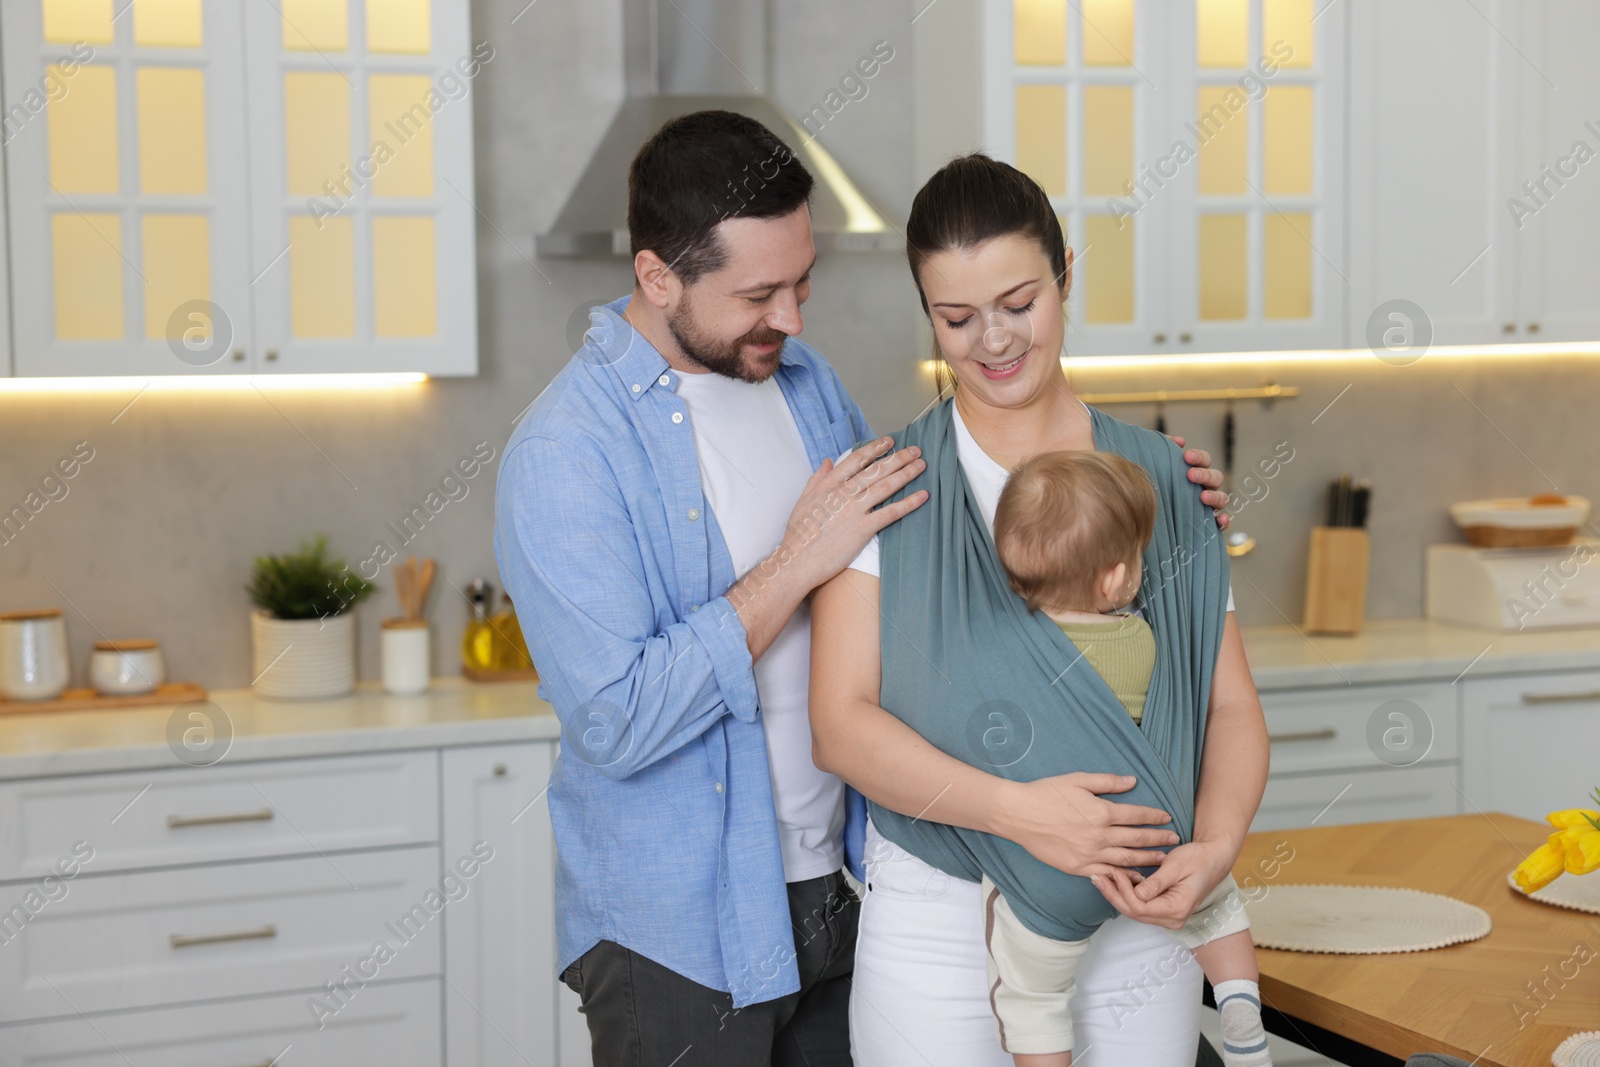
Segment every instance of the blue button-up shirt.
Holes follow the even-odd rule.
[[[499,568],[541,676],[540,695],[552,704],[562,724],[560,751],[547,796],[555,834],[558,973],[603,939],[625,946],[704,986],[731,992],[735,1008],[794,993],[799,983],[760,706],[745,629],[723,593],[737,580],[717,519],[705,501],[687,405],[675,392],[677,376],[660,353],[622,318],[625,298],[593,311],[583,347],[537,399],[509,439],[497,478],[495,547]],[[784,344],[777,377],[814,468],[872,435],[835,372],[817,352],[793,337]],[[859,796],[851,796],[850,866],[859,873]]]

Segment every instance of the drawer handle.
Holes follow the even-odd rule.
[[[224,933],[196,935],[188,935],[176,934],[170,935],[170,944],[173,949],[202,945],[261,939],[274,939],[278,933],[274,925],[268,924],[257,929]]]
[[[1522,703],[1530,705],[1577,702],[1600,701],[1600,690],[1592,690],[1585,692],[1561,693],[1522,693]]]
[[[1318,730],[1278,734],[1269,734],[1269,743],[1332,740],[1337,736],[1336,730],[1330,727]]]
[[[176,829],[203,826],[250,822],[272,821],[275,812],[270,808],[264,808],[257,811],[199,816],[168,815],[167,822],[169,829]]]

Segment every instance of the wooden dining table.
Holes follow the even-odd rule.
[[[1395,1064],[1418,1052],[1448,1053],[1478,1067],[1545,1067],[1557,1045],[1574,1032],[1600,1030],[1600,916],[1528,900],[1508,885],[1507,874],[1552,831],[1545,824],[1496,813],[1261,832],[1248,836],[1233,873],[1247,901],[1279,885],[1320,884],[1403,887],[1446,895],[1484,909],[1492,917],[1492,932],[1476,941],[1420,952],[1352,955],[1258,949],[1261,994],[1268,1030],[1353,1067]]]

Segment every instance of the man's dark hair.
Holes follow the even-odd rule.
[[[777,218],[807,203],[815,181],[788,146],[757,120],[721,109],[691,113],[668,121],[642,147],[630,166],[628,218],[632,254],[651,249],[687,285],[724,265],[727,253],[714,230],[726,218]]]

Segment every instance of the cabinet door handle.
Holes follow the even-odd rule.
[[[167,824],[170,829],[249,822],[260,822],[271,821],[275,816],[272,808],[265,808],[255,811],[196,816],[168,815]]]
[[[1530,705],[1600,701],[1600,690],[1593,690],[1585,692],[1559,693],[1522,693],[1522,703]]]
[[[211,934],[194,935],[172,934],[169,939],[171,947],[175,949],[202,945],[261,939],[274,939],[277,934],[276,927],[270,923],[257,929]]]
[[[1165,343],[1167,334],[1158,332],[1153,335],[1153,341],[1156,343]]]
[[[1337,735],[1336,729],[1330,727],[1318,730],[1277,734],[1269,734],[1269,743],[1314,741],[1334,739]]]

